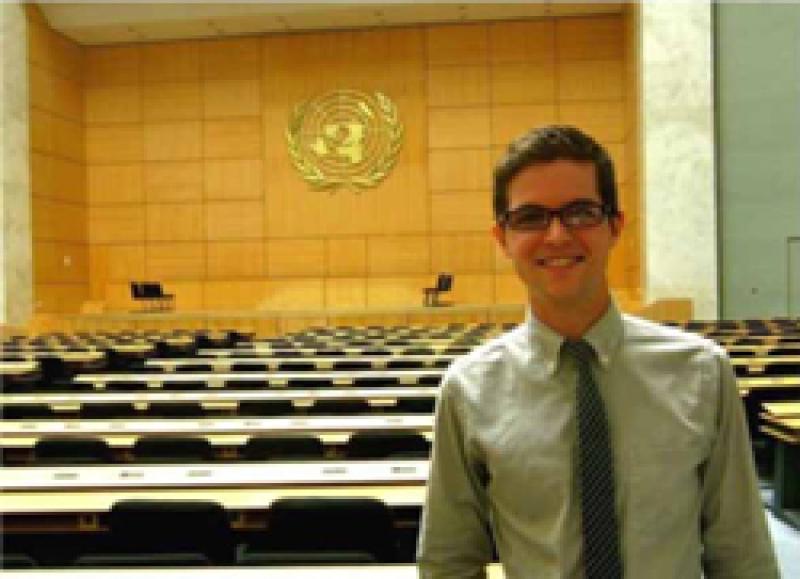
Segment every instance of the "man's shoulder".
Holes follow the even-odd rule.
[[[450,370],[465,372],[483,370],[490,366],[507,362],[515,350],[519,350],[525,344],[524,333],[524,324],[520,324],[484,342],[467,353],[456,358],[450,366]]]
[[[652,321],[628,314],[623,314],[623,319],[625,338],[628,343],[660,348],[666,351],[682,350],[701,351],[716,357],[725,355],[724,349],[714,341],[701,335],[687,331],[681,328]]]

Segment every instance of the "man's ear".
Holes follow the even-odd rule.
[[[506,232],[504,227],[499,224],[495,222],[494,226],[492,228],[492,234],[500,247],[503,250],[504,254],[508,256],[508,252],[506,240]]]
[[[609,217],[608,221],[610,230],[613,237],[615,241],[619,239],[625,224],[625,216],[623,212],[619,212],[618,214]]]

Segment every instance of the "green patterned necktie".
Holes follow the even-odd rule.
[[[618,579],[623,577],[623,566],[620,554],[620,539],[615,504],[615,489],[613,451],[610,444],[609,430],[605,407],[592,371],[592,360],[595,356],[594,349],[585,341],[564,341],[563,350],[576,361],[578,371],[577,400],[578,448],[577,472],[579,484],[583,545],[583,561],[586,579]]]

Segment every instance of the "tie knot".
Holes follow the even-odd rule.
[[[562,350],[573,357],[578,361],[588,363],[591,361],[595,354],[593,347],[586,340],[565,340],[562,346]]]

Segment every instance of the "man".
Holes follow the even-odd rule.
[[[454,362],[444,376],[436,413],[435,439],[418,555],[421,578],[481,578],[495,548],[508,579],[591,578],[667,579],[714,578],[777,579],[778,573],[757,488],[748,435],[732,369],[722,349],[706,339],[619,313],[610,295],[607,277],[608,257],[623,228],[624,218],[618,207],[613,165],[606,151],[591,138],[573,127],[555,126],[535,130],[515,141],[495,170],[494,235],[527,288],[530,310],[526,322]]]

